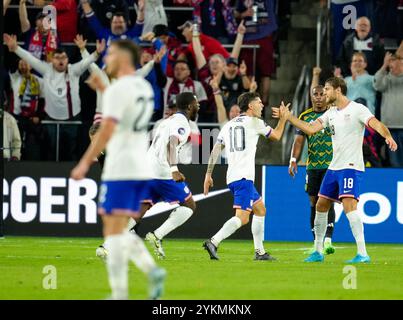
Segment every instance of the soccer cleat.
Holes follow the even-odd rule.
[[[150,242],[150,244],[154,247],[154,251],[158,258],[163,259],[165,258],[165,253],[162,246],[162,240],[158,239],[155,235],[154,232],[149,232],[148,234],[147,232],[145,239]]]
[[[162,295],[164,290],[164,284],[166,276],[166,272],[165,269],[159,267],[155,267],[149,274],[149,299],[151,300],[155,300],[159,299]]]
[[[254,260],[262,260],[271,261],[275,261],[278,260],[267,252],[261,255],[258,254],[258,252],[255,252],[255,255]]]
[[[324,261],[324,257],[323,254],[322,254],[317,251],[313,252],[315,253],[312,253],[309,257],[304,260],[304,262],[322,262]]]
[[[107,259],[108,252],[103,245],[100,245],[96,250],[96,256],[98,257],[105,262],[106,262],[106,257]]]
[[[347,262],[345,263],[351,264],[364,263],[368,263],[370,262],[370,258],[367,254],[367,256],[364,256],[357,254],[353,259],[345,261]]]
[[[331,245],[333,244],[329,243],[325,243],[324,246],[324,251],[326,255],[329,255],[335,253],[335,247]]]
[[[217,254],[217,247],[212,243],[210,239],[208,240],[207,240],[203,243],[203,247],[206,249],[210,256],[210,259],[215,260],[219,260],[219,258]]]

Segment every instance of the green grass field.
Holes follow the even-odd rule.
[[[275,262],[253,261],[253,248],[252,241],[225,241],[219,249],[220,261],[210,261],[207,254],[201,247],[203,241],[189,240],[167,240],[163,243],[167,256],[166,260],[157,262],[167,270],[168,274],[164,299],[222,299],[226,300],[247,299],[403,299],[403,245],[368,244],[368,251],[372,259],[372,264],[357,266],[356,281],[357,289],[343,289],[343,279],[348,275],[343,273],[344,261],[355,256],[355,244],[336,244],[336,254],[326,257],[324,263],[316,264],[309,264],[301,262],[306,257],[302,252],[311,245],[307,243],[265,243],[266,248],[279,260]],[[100,243],[101,239],[64,238],[8,237],[0,241],[0,299],[103,299],[109,295],[109,288],[104,264],[95,255],[95,249]],[[147,287],[146,277],[132,264],[130,268],[130,294],[132,299],[145,299]],[[42,283],[45,276],[42,269],[47,265],[54,265],[57,270],[57,289],[51,290],[44,289]]]

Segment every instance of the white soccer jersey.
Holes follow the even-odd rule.
[[[269,137],[273,129],[269,126],[265,125],[264,121],[258,118],[244,115],[240,115],[225,124],[218,135],[217,142],[225,145],[225,153],[228,160],[227,180],[227,184],[243,179],[243,178],[254,181],[255,177],[255,162],[256,146],[260,135]]]
[[[178,156],[180,150],[188,141],[191,131],[188,120],[184,114],[179,112],[162,121],[156,131],[151,145],[147,154],[147,159],[153,169],[154,173],[153,178],[158,179],[172,179],[172,175],[170,170],[170,166],[168,160],[168,152],[170,137],[174,136],[179,139],[179,143],[176,149],[176,155]]]
[[[106,181],[115,180],[146,180],[151,178],[152,172],[150,165],[144,158],[148,148],[148,136],[147,131],[149,122],[153,112],[154,103],[153,98],[153,91],[151,85],[140,76],[133,75],[123,77],[117,80],[106,89],[103,96],[103,118],[112,118],[117,121],[117,125],[111,139],[107,145],[105,163],[102,176],[102,180]]]
[[[374,116],[367,107],[361,104],[351,101],[344,109],[340,110],[336,107],[332,107],[317,119],[323,124],[324,127],[328,127],[332,133],[333,154],[333,158],[329,167],[332,170],[353,169],[361,171],[364,171],[363,149],[363,140],[365,128],[369,121]]]

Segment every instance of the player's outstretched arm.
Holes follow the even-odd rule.
[[[376,131],[384,138],[385,138],[385,143],[387,144],[391,151],[396,151],[397,149],[397,144],[393,138],[389,130],[384,124],[374,117],[369,120],[368,125]]]
[[[294,138],[294,141],[292,147],[291,154],[288,171],[290,176],[293,178],[298,171],[297,166],[297,162],[301,154],[304,145],[305,139],[304,135],[296,134]]]
[[[290,103],[289,103],[285,106],[283,101],[282,101],[279,109],[278,110],[279,114],[278,112],[279,121],[276,127],[271,133],[269,136],[269,139],[275,141],[279,141],[281,138],[283,134],[286,122],[290,115],[290,113],[289,109]]]
[[[101,123],[100,129],[95,135],[92,141],[87,150],[81,159],[76,167],[72,170],[70,175],[72,179],[79,180],[84,178],[95,158],[97,158],[105,148],[113,133],[115,129],[116,123],[115,119],[109,118],[104,118]]]
[[[204,188],[203,186],[204,191],[204,195],[207,195],[209,191],[210,187],[213,187],[213,182],[212,175],[214,168],[215,165],[224,147],[224,145],[220,143],[216,143],[214,146],[209,159],[208,164],[207,170],[205,175]]]
[[[308,135],[312,135],[318,132],[324,128],[323,124],[318,120],[315,121],[311,123],[306,123],[308,122],[303,121],[291,114],[289,118],[290,123],[301,130]]]

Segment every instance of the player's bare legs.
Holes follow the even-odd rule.
[[[253,214],[251,229],[253,237],[254,242],[255,254],[255,260],[277,260],[266,252],[263,245],[266,210],[265,206],[262,200],[260,199],[252,206]]]
[[[342,198],[343,208],[349,221],[351,229],[357,245],[357,253],[356,257],[346,262],[349,263],[370,262],[370,259],[367,253],[366,249],[364,233],[364,228],[363,223],[357,211],[357,205],[358,201],[354,198],[348,197],[344,197],[346,198]]]
[[[135,234],[127,232],[126,228],[129,218],[126,216],[124,211],[115,210],[113,216],[106,215],[102,216],[103,222],[103,231],[105,239],[109,252],[106,259],[110,285],[112,290],[112,299],[128,299],[128,260],[130,260],[144,273],[149,277],[150,286],[149,289],[149,298],[154,299],[159,298],[162,292],[163,281],[165,277],[165,272],[162,268],[157,267],[152,257],[146,248],[142,240]]]
[[[156,255],[160,258],[165,258],[165,253],[162,246],[162,239],[168,234],[186,222],[193,214],[196,208],[196,204],[192,196],[191,196],[182,203],[181,203],[179,207],[173,210],[167,220],[158,228],[152,232],[150,232],[146,235],[146,239],[154,246]]]

